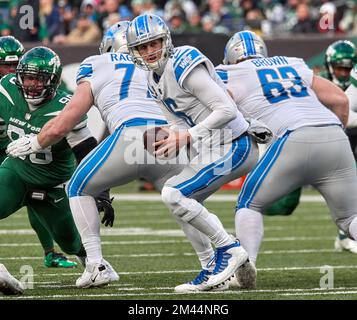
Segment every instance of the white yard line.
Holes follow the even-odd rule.
[[[329,290],[318,288],[310,288],[298,289],[294,288],[284,289],[276,289],[268,290],[270,289],[244,291],[234,290],[230,290],[218,292],[208,291],[199,293],[195,293],[197,295],[203,294],[216,295],[242,295],[256,293],[260,294],[273,293],[283,296],[297,296],[320,295],[335,295],[357,294],[357,288],[354,287],[350,288],[342,287],[340,288],[334,288],[333,290]],[[16,296],[16,299],[46,299],[69,298],[91,298],[122,297],[139,296],[143,297],[148,296],[176,296],[189,294],[192,295],[193,293],[157,292],[161,290],[174,290],[170,287],[165,287],[161,288],[123,288],[118,291],[124,291],[138,290],[143,291],[156,290],[152,292],[138,293],[101,293],[95,294],[91,293],[75,294],[40,295],[34,295],[30,296],[26,295],[22,296]],[[10,299],[4,296],[0,296],[0,299]],[[115,286],[112,283],[108,288]],[[30,290],[26,291],[30,293]]]

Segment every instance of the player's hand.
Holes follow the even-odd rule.
[[[112,204],[114,197],[112,198],[109,197],[109,190],[105,190],[107,191],[102,192],[99,196],[95,198],[98,211],[99,212],[104,212],[103,219],[102,217],[101,223],[105,225],[105,226],[109,226],[112,227],[115,219],[115,213]]]
[[[157,148],[155,152],[155,156],[160,159],[169,159],[173,158],[179,154],[179,150],[184,146],[188,144],[190,141],[191,136],[187,130],[173,131],[168,128],[162,127],[162,130],[166,131],[169,135],[167,138],[156,142],[153,144],[155,148]]]
[[[38,142],[37,137],[37,135],[28,135],[30,134],[23,136],[16,140],[12,142],[7,146],[6,153],[10,156],[14,158],[20,158],[24,159],[27,155],[34,153],[36,153],[42,150],[42,148]]]

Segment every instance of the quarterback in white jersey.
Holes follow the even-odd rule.
[[[159,191],[167,179],[181,171],[180,165],[167,163],[163,164],[158,163],[152,155],[148,154],[144,148],[142,136],[149,126],[161,126],[167,124],[164,116],[154,100],[150,96],[147,85],[146,72],[136,68],[127,52],[125,33],[130,22],[123,21],[110,28],[104,37],[100,49],[102,54],[87,58],[79,67],[77,78],[78,86],[71,100],[63,111],[55,118],[44,126],[39,135],[33,137],[33,142],[26,154],[50,146],[75,125],[83,114],[87,113],[93,104],[98,108],[111,134],[103,141],[79,164],[68,185],[67,191],[73,216],[87,253],[87,259],[86,268],[83,274],[76,282],[77,287],[82,288],[101,286],[119,278],[109,265],[104,263],[101,250],[99,215],[95,205],[94,196],[102,191],[112,187],[122,185],[134,180],[141,178],[153,183]]]
[[[221,80],[217,77],[212,64],[200,51],[191,46],[173,47],[169,30],[165,23],[160,17],[150,14],[143,14],[132,21],[127,32],[128,48],[137,66],[150,71],[148,80],[151,93],[160,105],[171,127],[166,130],[169,135],[167,139],[154,143],[158,148],[156,156],[173,155],[177,149],[190,143],[197,152],[180,174],[171,178],[166,182],[162,191],[162,199],[180,224],[193,246],[201,262],[202,270],[193,281],[176,287],[174,291],[181,292],[207,290],[224,282],[232,276],[235,270],[246,263],[245,251],[236,240],[231,238],[224,229],[217,216],[209,212],[202,204],[205,199],[225,183],[243,175],[250,171],[256,163],[258,155],[257,144],[247,132],[249,125],[238,110],[225,88]],[[211,241],[216,247],[216,256],[210,243]],[[207,147],[203,150],[199,147],[200,142]],[[219,134],[212,139],[215,133]]]
[[[226,83],[239,109],[247,116],[253,116],[269,125],[276,135],[275,139],[244,182],[238,201],[236,215],[236,234],[248,252],[252,264],[250,270],[254,273],[254,265],[263,236],[263,226],[262,213],[273,202],[292,191],[306,184],[313,186],[324,196],[334,221],[351,239],[357,240],[357,177],[355,164],[347,136],[343,130],[348,118],[348,100],[343,91],[329,81],[314,75],[301,59],[279,56],[267,58],[265,43],[251,31],[237,32],[226,45],[224,64],[216,68]],[[238,280],[247,275],[237,273]]]

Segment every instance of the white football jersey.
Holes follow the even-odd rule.
[[[106,124],[110,133],[114,132],[114,130],[124,122],[131,119],[137,118],[165,120],[165,118],[160,107],[150,95],[147,84],[147,72],[135,67],[129,54],[121,53],[105,53],[107,54],[93,56],[89,57],[82,62],[77,73],[77,84],[83,81],[88,81],[91,85],[95,105],[99,110],[103,120]]]
[[[149,75],[149,88],[152,96],[160,102],[170,124],[175,124],[176,126],[188,129],[205,120],[213,111],[202,103],[199,99],[183,88],[183,83],[188,74],[197,66],[203,62],[213,80],[219,84],[225,91],[226,89],[222,81],[215,72],[214,67],[208,58],[203,55],[200,51],[193,47],[189,46],[182,46],[175,48],[173,55],[169,58],[165,69],[157,83],[155,79],[155,75],[152,70]],[[226,125],[224,129],[231,129],[233,134],[233,138],[237,137],[247,130],[248,125],[241,114],[239,113],[237,118]]]
[[[305,63],[302,59],[282,56],[275,56],[273,57],[248,60],[234,65],[220,65],[216,67],[216,70],[231,92],[238,107],[245,117],[258,119],[265,123],[275,134],[278,137],[282,136],[286,131],[295,129],[306,126],[313,126],[333,124],[342,125],[336,115],[320,103],[314,92],[311,88],[313,76],[313,72]]]

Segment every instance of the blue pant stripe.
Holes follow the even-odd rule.
[[[69,197],[79,196],[85,187],[89,180],[106,160],[112,151],[116,143],[119,138],[122,131],[125,127],[141,126],[146,125],[164,125],[168,123],[165,120],[145,118],[135,118],[125,122],[119,127],[117,128],[115,132],[100,144],[93,153],[93,154],[88,157],[84,159],[78,167],[71,179],[68,186],[68,193]]]
[[[106,140],[104,140],[101,144],[82,166],[82,163],[76,171],[75,175],[71,179],[68,190],[69,197],[79,196],[90,179],[96,172],[107,158],[110,154],[113,149],[116,142],[119,138],[123,128],[123,126],[120,126],[113,135],[109,136]]]
[[[243,186],[243,188],[238,199],[237,209],[243,208],[247,208],[256,194],[265,178],[268,173],[277,159],[289,135],[289,131],[281,138],[271,145],[262,158],[256,167],[249,175]]]
[[[231,152],[229,152],[221,159],[215,162],[200,170],[195,176],[188,180],[174,187],[177,189],[179,189],[182,194],[187,197],[203,189],[211,184],[217,180],[222,176],[230,171],[237,169],[242,163],[244,163],[248,156],[251,148],[251,142],[249,136],[244,136],[244,137],[234,142],[233,141]],[[221,166],[224,167],[226,161],[232,159],[233,166],[220,174],[221,175],[215,175],[213,171]],[[243,149],[243,156],[241,156]]]

